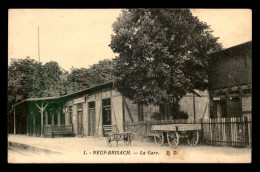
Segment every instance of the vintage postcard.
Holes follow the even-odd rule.
[[[252,9],[183,9],[161,8],[138,8],[136,9],[9,9],[8,14],[8,152],[8,163],[201,163],[251,163],[252,143]]]

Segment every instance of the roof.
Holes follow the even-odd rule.
[[[79,94],[83,93],[95,88],[106,86],[114,83],[114,81],[109,81],[111,82],[108,82],[96,85],[82,90],[69,94],[68,94],[61,96],[45,97],[35,98],[31,98],[25,99],[22,101],[14,105],[12,105],[13,107],[27,101],[27,102],[30,101],[34,101],[49,100],[57,100],[63,98],[70,97],[70,96],[72,97]]]
[[[240,50],[244,51],[244,49],[245,47],[250,48],[252,48],[249,46],[252,46],[252,41],[250,41],[240,44],[227,48],[223,50],[218,51],[211,54],[209,54],[213,57],[214,56],[218,56],[220,54],[225,54],[229,52]],[[239,53],[238,51],[237,53]]]

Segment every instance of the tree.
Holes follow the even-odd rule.
[[[36,87],[37,82],[35,80],[37,72],[36,71],[40,64],[38,63],[34,60],[27,57],[26,59],[22,59],[14,60],[16,59],[11,59],[11,64],[8,68],[8,102],[19,102],[30,97],[33,97],[37,95],[34,95],[32,90]]]
[[[8,67],[8,120],[12,121],[11,107],[15,104],[20,102],[28,98],[33,98],[57,96],[61,95],[66,94],[67,90],[66,89],[66,79],[68,72],[60,68],[57,62],[52,61],[47,63],[43,65],[28,57],[25,59],[11,59],[11,63]]]
[[[75,92],[92,86],[93,85],[93,81],[90,79],[92,79],[90,73],[88,69],[84,68],[76,69],[78,68],[72,68],[70,73],[68,74],[67,79],[68,82],[67,87],[69,93]]]
[[[44,82],[44,86],[43,95],[44,97],[57,96],[64,95],[66,91],[65,90],[64,86],[66,79],[63,75],[64,71],[66,74],[66,71],[62,70],[59,66],[57,62],[51,61],[52,62],[47,62],[46,64],[42,66],[42,78]]]
[[[91,75],[93,82],[94,85],[101,84],[107,82],[113,81],[114,79],[114,61],[106,59],[102,60],[100,60],[99,63],[95,64],[94,63],[91,67],[90,65],[89,71],[91,74]]]
[[[106,59],[100,61],[96,64],[94,64],[87,69],[85,68],[79,68],[81,69],[73,68],[71,69],[71,73],[67,76],[68,80],[67,89],[71,92],[79,91],[79,90],[83,89],[107,82],[113,81],[114,75],[114,62],[111,60]]]
[[[13,105],[21,101],[30,97],[31,96],[36,96],[32,90],[38,84],[34,79],[36,78],[37,72],[35,72],[40,64],[38,63],[34,60],[27,57],[26,59],[22,59],[14,60],[16,59],[11,59],[11,63],[8,67],[8,128],[9,132],[11,132],[13,121],[12,105]],[[24,117],[22,114],[24,113],[20,113],[21,114],[17,117],[18,120],[18,118],[22,119]]]
[[[120,55],[115,59],[116,63],[115,68],[115,85],[122,94],[140,104],[145,104],[154,103],[159,105],[165,103],[173,104],[177,107],[179,100],[187,93],[195,93],[193,89],[204,90],[207,88],[207,77],[209,54],[213,52],[221,49],[221,45],[216,41],[219,39],[212,36],[212,31],[206,23],[202,22],[196,17],[194,17],[189,9],[129,9],[121,11],[122,13],[113,25],[114,34],[111,41],[110,46],[114,52]]]

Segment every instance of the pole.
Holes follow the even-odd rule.
[[[16,133],[16,125],[15,112],[15,106],[14,108],[14,136]]]
[[[38,60],[40,63],[40,51],[39,38],[39,26],[38,28]]]
[[[46,109],[45,114],[45,125],[48,125],[48,113]]]
[[[54,115],[55,111],[52,107],[51,113],[52,121],[52,126],[54,126]]]
[[[31,112],[28,112],[27,115],[27,136],[29,136],[29,113]]]
[[[43,137],[43,108],[41,111],[41,137]]]
[[[43,102],[42,100],[41,109],[41,137],[43,137],[43,114],[44,110],[43,106]]]
[[[33,137],[36,137],[36,131],[35,126],[36,128],[35,123],[35,113],[33,113],[33,120],[34,132]]]
[[[57,124],[59,127],[61,123],[61,119],[60,114],[61,116],[60,111],[60,107],[58,107],[56,113],[57,111],[56,115],[57,113]]]
[[[195,93],[193,96],[193,104],[194,118],[194,122],[195,124],[196,115],[195,102]]]

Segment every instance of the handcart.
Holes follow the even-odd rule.
[[[104,132],[104,134],[107,138],[106,142],[109,147],[113,146],[111,144],[112,141],[116,141],[117,146],[118,146],[118,142],[120,141],[124,141],[125,144],[131,146],[131,144],[133,137],[133,133],[131,132],[119,132],[116,126],[114,125],[105,125],[103,126]]]
[[[151,130],[154,131],[154,139],[156,144],[160,146],[162,146],[165,140],[165,136],[167,139],[167,141],[170,146],[177,147],[179,143],[180,138],[187,138],[187,143],[192,146],[194,146],[198,144],[199,140],[199,132],[201,129],[201,124],[168,124],[164,125],[153,125],[151,126]]]

